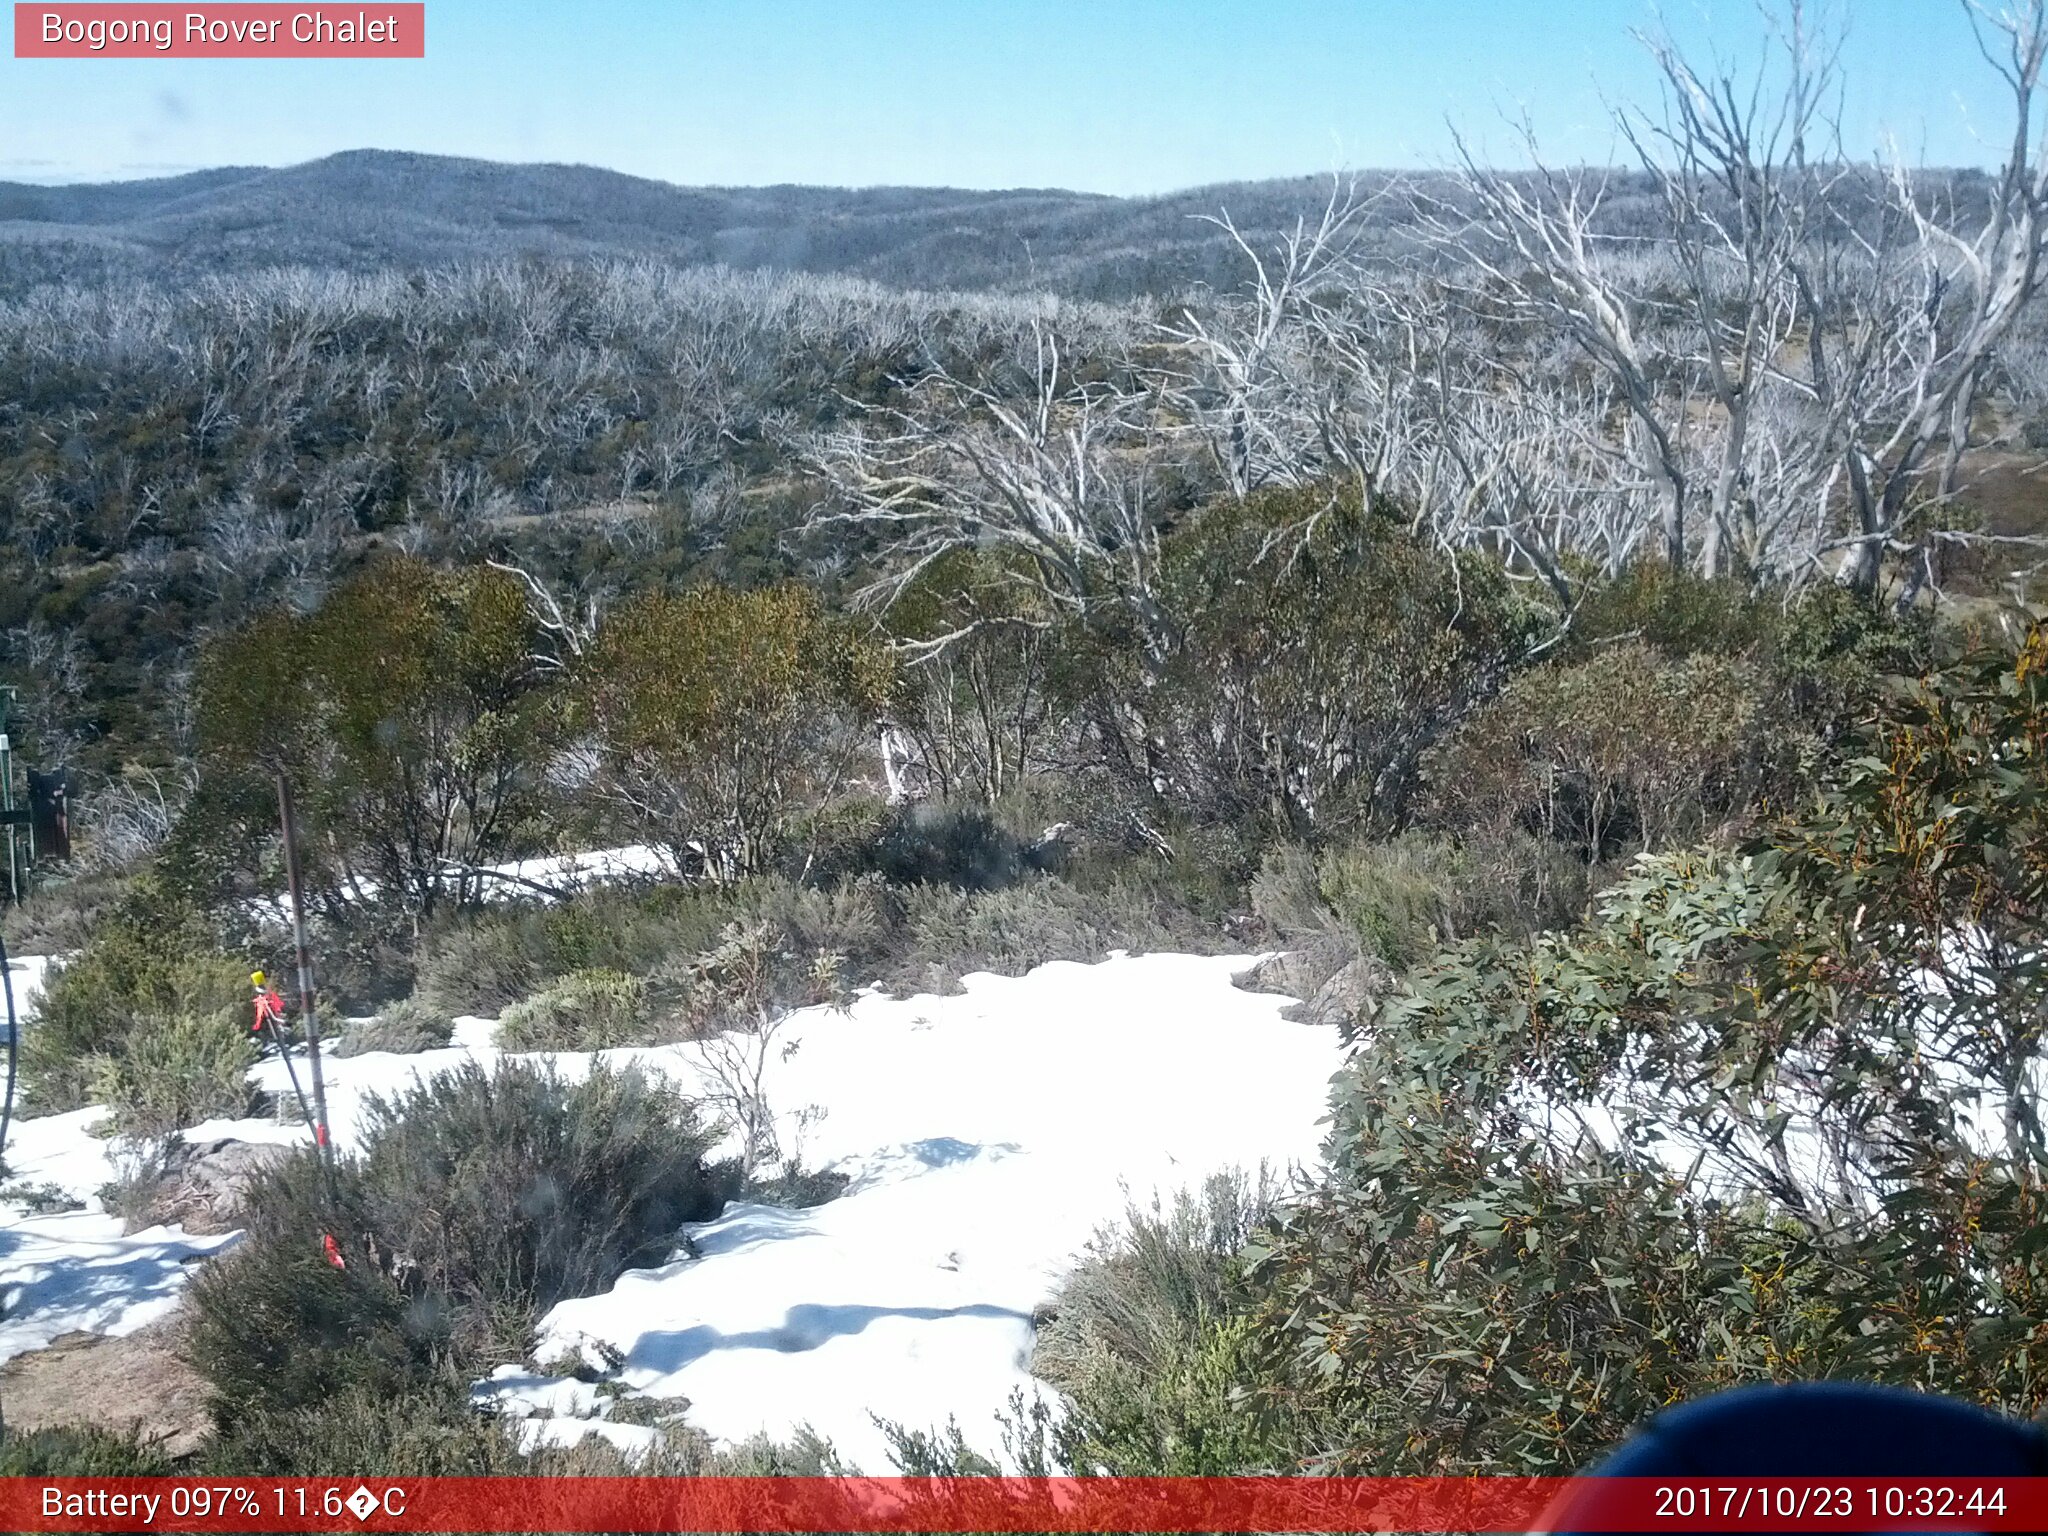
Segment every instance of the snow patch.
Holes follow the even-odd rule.
[[[1222,1167],[1313,1163],[1328,1084],[1342,1057],[1336,1031],[1282,1020],[1288,1000],[1234,988],[1247,959],[1160,955],[1043,967],[1022,978],[968,977],[962,997],[860,998],[842,1015],[818,1009],[793,1022],[799,1049],[773,1069],[768,1093],[786,1119],[803,1103],[823,1103],[830,1114],[810,1128],[809,1161],[853,1179],[841,1198],[805,1211],[739,1204],[687,1233],[696,1255],[626,1275],[606,1294],[562,1303],[544,1318],[540,1354],[622,1359],[616,1379],[636,1391],[690,1399],[690,1421],[722,1441],[813,1427],[865,1472],[889,1471],[886,1441],[870,1415],[926,1430],[956,1417],[972,1445],[994,1452],[1011,1394],[1044,1391],[1028,1372],[1035,1309],[1049,1301],[1092,1235],[1137,1203],[1195,1186]]]
[[[887,1472],[886,1443],[871,1415],[927,1430],[955,1417],[972,1445],[993,1451],[1011,1394],[1044,1391],[1028,1374],[1034,1321],[1097,1229],[1224,1168],[1314,1164],[1329,1081],[1343,1057],[1336,1030],[1282,1019],[1290,1000],[1232,985],[1255,958],[1160,955],[1046,965],[1021,978],[969,975],[959,995],[895,999],[870,991],[841,1009],[807,1008],[785,1021],[763,1083],[786,1151],[851,1180],[842,1197],[806,1211],[741,1203],[681,1235],[671,1263],[626,1274],[605,1294],[563,1302],[544,1317],[538,1360],[574,1353],[613,1372],[611,1390],[689,1399],[688,1421],[722,1441],[813,1428],[863,1471]],[[27,1304],[0,1321],[0,1355],[36,1347],[72,1327],[125,1332],[170,1308],[190,1262],[228,1243],[160,1229],[123,1238],[93,1194],[114,1176],[107,1143],[89,1133],[103,1110],[22,1122],[10,1159],[30,1182],[53,1182],[89,1202],[85,1213],[0,1222],[0,1273]],[[326,1088],[336,1144],[356,1143],[364,1101],[475,1060],[487,1068],[498,1058],[490,1020],[461,1019],[449,1048],[324,1059]],[[564,1444],[593,1432],[630,1451],[656,1443],[656,1430],[609,1421],[610,1401],[586,1387],[510,1370],[475,1389],[518,1418],[532,1443]],[[602,1052],[612,1064],[638,1063],[700,1093],[712,1078],[701,1044]],[[307,1128],[265,1120],[213,1121],[186,1134],[303,1144]],[[289,1093],[283,1063],[267,1059],[251,1075],[262,1087]],[[590,1053],[551,1058],[572,1079],[590,1070]]]

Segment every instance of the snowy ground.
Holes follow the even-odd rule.
[[[84,1203],[82,1210],[35,1215],[16,1202],[0,1201],[0,1362],[77,1330],[121,1336],[170,1312],[191,1266],[232,1241],[232,1237],[188,1237],[177,1228],[156,1227],[124,1236],[121,1221],[103,1212],[96,1191],[116,1176],[107,1142],[91,1136],[89,1127],[104,1118],[102,1111],[90,1110],[13,1123],[5,1151],[10,1183],[36,1187],[52,1185]],[[32,1027],[34,1003],[47,962],[40,956],[12,960],[11,971],[17,1006],[25,1027]]]
[[[473,872],[480,877],[485,899],[553,899],[598,886],[669,878],[673,872],[661,852],[650,845],[638,844],[562,854],[545,855],[487,866]],[[255,917],[282,927],[290,925],[290,909],[284,894],[251,899],[246,909]],[[374,880],[358,880],[352,888],[359,898],[373,897],[379,887]],[[444,873],[445,889],[454,891],[458,878],[452,866]]]
[[[544,1319],[539,1357],[616,1352],[625,1388],[690,1401],[689,1420],[721,1440],[812,1425],[864,1471],[890,1470],[871,1414],[926,1429],[956,1418],[972,1445],[997,1448],[996,1414],[1028,1377],[1033,1317],[1096,1229],[1158,1193],[1196,1185],[1219,1167],[1309,1163],[1340,1051],[1334,1030],[1283,1021],[1286,1000],[1233,987],[1248,958],[1159,955],[1043,967],[1023,978],[968,977],[962,995],[901,1000],[865,994],[846,1010],[810,1009],[791,1018],[780,1039],[796,1049],[769,1065],[765,1092],[808,1167],[838,1169],[853,1180],[841,1198],[806,1211],[740,1205],[688,1233],[697,1256],[626,1275],[606,1294],[562,1303]],[[160,1229],[126,1238],[96,1209],[70,1216],[21,1219],[0,1212],[0,1359],[75,1326],[125,1332],[170,1305],[188,1260],[221,1244]],[[469,1058],[493,1059],[488,1022],[463,1021],[453,1048],[410,1056],[378,1054],[328,1061],[329,1107],[338,1141],[350,1140],[360,1099]],[[88,1134],[94,1111],[22,1123],[8,1159],[30,1183],[52,1182],[85,1197],[111,1176],[107,1144]],[[605,1404],[587,1386],[507,1372],[478,1390],[514,1413],[537,1413],[534,1435],[560,1440],[591,1430],[631,1445],[652,1431],[601,1421]],[[607,1053],[698,1083],[706,1069],[698,1046]],[[259,1121],[210,1123],[187,1134],[286,1141],[300,1130]],[[280,1062],[257,1069],[265,1087],[285,1087]],[[827,1111],[799,1131],[797,1116],[810,1105]],[[560,1066],[578,1073],[592,1058],[568,1054]]]

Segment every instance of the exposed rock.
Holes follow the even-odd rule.
[[[1306,1022],[1351,1028],[1359,1024],[1393,983],[1386,967],[1372,956],[1356,956],[1328,977],[1293,1015]]]
[[[195,1235],[224,1233],[238,1227],[240,1209],[255,1178],[289,1155],[283,1146],[224,1138],[206,1142],[174,1145],[164,1155],[161,1171],[122,1202],[129,1232],[157,1224],[176,1224]]]
[[[1295,1022],[1348,1028],[1356,1025],[1391,983],[1385,966],[1372,957],[1359,954],[1354,946],[1313,943],[1269,957],[1238,978],[1238,984],[1248,990],[1283,994],[1301,999],[1282,1014]]]
[[[9,1430],[87,1426],[125,1432],[131,1429],[175,1458],[196,1450],[210,1431],[207,1384],[180,1354],[184,1323],[182,1313],[119,1338],[77,1331],[61,1336],[46,1348],[17,1355],[0,1368],[0,1414]]]

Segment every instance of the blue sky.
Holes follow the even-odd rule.
[[[1649,69],[1630,29],[1664,27],[1692,45],[1750,61],[1766,35],[1752,0],[1453,0],[428,0],[425,61],[23,60],[0,55],[0,179],[54,181],[151,176],[222,164],[289,164],[357,146],[595,164],[684,184],[1051,186],[1136,195],[1234,179],[1348,168],[1439,165],[1449,153],[1447,116],[1513,158],[1501,114],[1529,113],[1550,161],[1606,161],[1617,154],[1604,101],[1645,97]],[[1849,20],[1848,147],[1863,153],[1895,140],[1911,160],[1994,164],[2005,120],[1957,0],[1835,0]]]

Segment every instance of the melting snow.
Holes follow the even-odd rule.
[[[973,1445],[996,1449],[998,1415],[1015,1389],[1036,1390],[1028,1371],[1034,1309],[1049,1300],[1094,1230],[1157,1193],[1196,1185],[1220,1167],[1312,1161],[1339,1047],[1334,1031],[1283,1021],[1284,999],[1234,989],[1245,960],[1158,955],[1087,966],[1056,963],[1020,979],[973,976],[961,997],[860,998],[847,1014],[806,1014],[799,1049],[770,1079],[769,1097],[786,1115],[813,1101],[831,1112],[811,1130],[806,1160],[853,1178],[841,1198],[805,1211],[739,1205],[690,1234],[699,1257],[627,1275],[608,1294],[562,1303],[544,1320],[541,1353],[602,1344],[623,1357],[620,1379],[639,1391],[691,1399],[691,1421],[720,1439],[811,1424],[863,1470],[888,1471],[884,1441],[870,1413],[922,1430],[956,1417]]]
[[[154,1227],[124,1236],[120,1219],[105,1213],[96,1192],[117,1176],[109,1142],[93,1135],[91,1128],[106,1117],[102,1109],[89,1109],[12,1123],[6,1147],[7,1183],[39,1188],[50,1184],[84,1204],[82,1210],[33,1215],[19,1202],[0,1201],[0,1362],[80,1330],[115,1336],[131,1333],[173,1310],[191,1265],[231,1243],[234,1236],[190,1237],[175,1227]],[[24,1029],[31,1025],[46,959],[30,957],[12,961],[16,1005]]]
[[[840,1198],[806,1211],[741,1204],[689,1232],[672,1263],[627,1274],[605,1294],[561,1303],[543,1319],[540,1360],[571,1353],[620,1361],[615,1380],[629,1391],[689,1399],[689,1421],[721,1440],[811,1425],[864,1471],[888,1471],[884,1441],[870,1414],[926,1429],[956,1418],[972,1445],[995,1449],[998,1415],[1016,1389],[1038,1391],[1028,1373],[1034,1317],[1098,1227],[1227,1166],[1308,1164],[1316,1157],[1328,1082],[1342,1054],[1335,1030],[1282,1020],[1286,999],[1233,987],[1249,958],[1156,955],[1044,966],[1022,978],[971,975],[955,997],[861,995],[846,1010],[806,1009],[786,1021],[764,1079],[786,1149],[852,1180]],[[94,1203],[84,1214],[0,1221],[0,1273],[14,1302],[0,1325],[0,1357],[34,1347],[67,1328],[132,1329],[170,1305],[189,1260],[224,1243],[159,1229],[125,1238]],[[411,1055],[380,1053],[325,1061],[330,1113],[337,1142],[352,1141],[361,1100],[469,1059],[494,1060],[487,1021],[463,1020],[450,1048]],[[562,1441],[590,1431],[635,1448],[653,1432],[600,1417],[607,1406],[584,1386],[512,1370],[477,1386],[478,1395],[528,1419],[528,1440]],[[88,1196],[114,1172],[86,1112],[21,1123],[10,1158],[22,1176]],[[708,1081],[702,1048],[680,1045],[603,1054],[666,1073],[690,1090]],[[187,1135],[303,1140],[304,1128],[240,1120],[197,1127]],[[254,1075],[265,1088],[286,1089],[282,1063],[266,1060]],[[560,1055],[566,1074],[587,1071],[590,1055]]]

